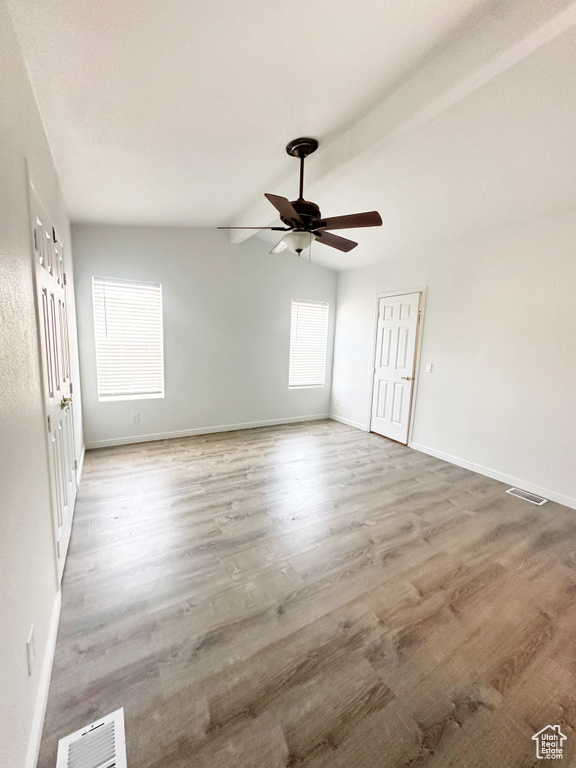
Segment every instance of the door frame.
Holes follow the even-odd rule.
[[[374,390],[374,378],[378,327],[379,305],[379,299],[415,293],[420,293],[421,297],[420,304],[420,313],[416,343],[414,368],[415,372],[410,411],[407,447],[411,447],[415,418],[415,408],[420,377],[421,355],[427,293],[427,286],[416,287],[376,293],[372,338],[372,355],[370,373],[370,390],[367,419],[367,431],[372,432],[371,427]]]

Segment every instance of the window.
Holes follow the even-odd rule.
[[[328,304],[305,301],[293,300],[291,314],[290,356],[289,367],[289,388],[318,387],[324,386],[328,324]]]
[[[164,397],[162,302],[161,284],[93,277],[93,297],[98,389],[99,401],[112,400]]]

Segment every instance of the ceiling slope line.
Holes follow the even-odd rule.
[[[496,7],[493,13],[476,23],[469,32],[438,55],[404,84],[344,132],[323,144],[322,151],[312,158],[307,168],[307,176],[310,187],[370,150],[400,137],[403,133],[430,121],[526,58],[576,24],[576,0],[549,0],[544,4],[526,4],[524,0],[516,0]],[[259,203],[243,213],[233,221],[233,226],[249,220],[255,224],[268,225],[275,220],[265,203]],[[294,196],[293,177],[273,191],[292,200]],[[255,234],[249,231],[233,231],[229,237],[234,244],[242,242]]]

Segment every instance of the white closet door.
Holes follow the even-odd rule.
[[[384,297],[379,300],[371,422],[370,430],[406,445],[408,438],[415,369],[415,358],[419,319],[421,293],[412,293],[389,297]]]
[[[45,408],[54,531],[58,574],[61,580],[70,537],[77,486],[74,434],[74,419],[70,364],[67,293],[62,246],[48,217],[35,193],[31,187],[30,194],[31,223],[42,364],[43,395]]]

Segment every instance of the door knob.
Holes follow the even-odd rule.
[[[405,377],[400,377],[404,380],[411,381],[412,379],[412,378],[408,376],[403,376]]]
[[[63,395],[61,403],[61,408],[64,409],[68,407],[72,402],[72,398],[70,397],[64,397]]]

